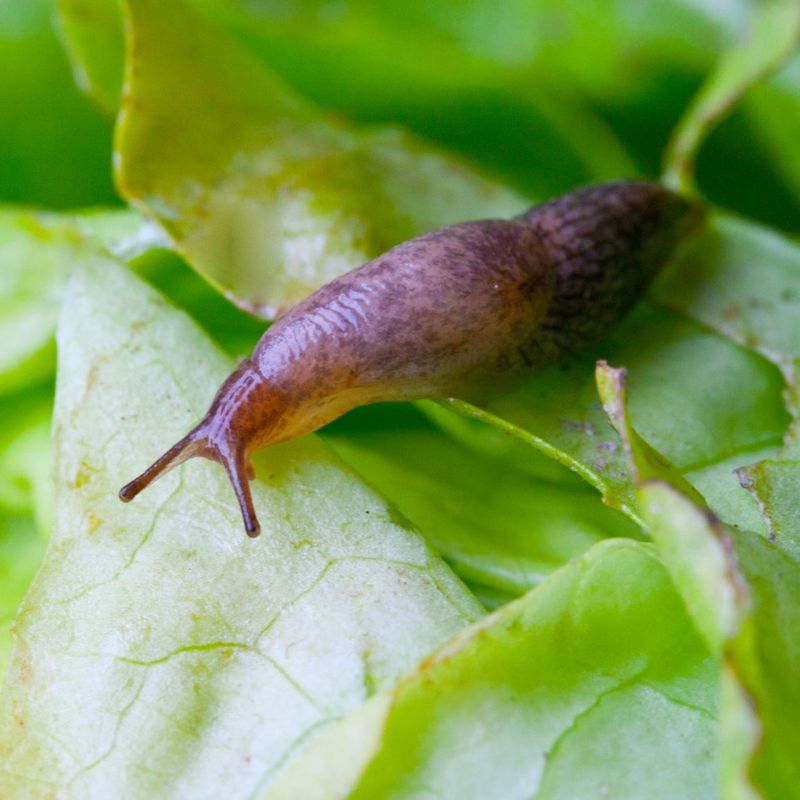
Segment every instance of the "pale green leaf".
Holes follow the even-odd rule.
[[[195,461],[170,474],[130,506],[120,504],[115,491],[195,421],[232,365],[191,322],[119,265],[98,256],[88,258],[69,284],[60,325],[56,413],[56,522],[47,555],[15,625],[16,640],[0,705],[0,796],[41,796],[57,792],[73,798],[249,797],[322,727],[360,704],[375,690],[392,686],[397,676],[480,612],[477,604],[416,533],[397,524],[383,502],[313,437],[268,451],[259,463],[260,480],[252,485],[264,528],[260,540],[247,539],[226,475],[217,465]]]
[[[463,164],[395,129],[359,130],[322,113],[295,95],[240,43],[206,21],[186,3],[131,0],[128,4],[128,59],[122,109],[117,130],[117,172],[120,189],[127,198],[160,221],[188,261],[244,308],[269,318],[320,285],[415,234],[449,223],[484,216],[505,216],[525,207],[519,196],[475,174]]]

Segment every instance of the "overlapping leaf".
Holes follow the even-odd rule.
[[[286,772],[262,800],[349,798],[409,798],[424,795],[453,798],[558,798],[611,796],[617,798],[707,798],[717,795],[715,736],[717,706],[715,669],[663,567],[647,545],[617,540],[601,543],[524,596],[459,635],[408,675],[389,696],[376,698],[318,740]]]
[[[195,0],[234,30],[281,74],[318,102],[372,122],[400,121],[429,138],[491,166],[509,182],[536,196],[555,194],[585,180],[659,171],[667,134],[720,52],[747,50],[755,62],[768,63],[791,30],[792,0],[775,14],[770,8],[781,3],[729,2],[723,10],[709,3],[650,2],[636,10],[603,0],[571,3],[530,0],[498,6],[492,3],[341,4],[336,14],[326,13],[326,5],[308,1],[272,11],[246,3]],[[796,230],[800,204],[783,183],[787,161],[794,163],[792,81],[790,76],[768,95],[767,114],[756,117],[765,145],[778,144],[771,163],[759,147],[741,148],[742,135],[753,135],[746,116],[740,115],[716,135],[713,147],[704,152],[701,181],[712,197],[759,218]],[[777,34],[750,45],[762,16],[783,17]],[[730,68],[717,71],[738,94],[742,83]],[[621,155],[614,133],[624,142],[629,156]],[[395,55],[411,51],[415,58],[406,60]],[[733,158],[740,169],[728,169]]]
[[[602,539],[613,536],[640,537],[637,527],[623,516],[603,506],[597,493],[587,486],[552,473],[545,478],[521,469],[503,454],[490,456],[458,443],[431,425],[421,414],[393,412],[357,414],[348,424],[326,434],[338,453],[411,520],[465,581],[486,588],[518,595],[539,582],[542,578]]]
[[[625,445],[637,483],[637,501],[651,533],[698,630],[719,660],[725,687],[721,712],[721,750],[725,797],[753,797],[756,786],[763,797],[796,797],[800,779],[795,755],[800,727],[800,651],[795,634],[800,620],[800,564],[764,538],[748,531],[733,532],[725,528],[665,461],[659,458],[633,428],[625,407],[624,376],[618,371],[600,368],[598,380],[606,407]]]
[[[509,215],[525,205],[518,195],[475,174],[459,162],[397,130],[358,131],[319,112],[288,89],[246,48],[182,4],[130,0],[127,78],[117,133],[119,187],[125,196],[161,222],[187,259],[244,308],[269,318],[329,280],[416,233],[468,218]]]

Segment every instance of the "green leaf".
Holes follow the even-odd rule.
[[[209,24],[182,3],[163,4],[149,0],[129,0],[128,11],[129,38],[125,106],[117,129],[118,179],[122,194],[161,222],[187,260],[242,307],[268,318],[320,285],[415,234],[449,223],[482,216],[507,216],[525,205],[517,195],[471,172],[463,164],[397,130],[358,130],[328,117],[298,98],[237,41]]]
[[[118,201],[112,187],[110,163],[111,127],[96,112],[74,86],[67,61],[52,25],[53,0],[25,0],[0,4],[0,176],[0,202],[45,205],[55,209]]]
[[[625,408],[625,393],[620,371],[603,371],[598,382],[616,421],[637,478],[637,498],[642,514],[694,622],[712,652],[719,658],[722,673],[721,738],[721,762],[725,797],[754,797],[754,783],[766,798],[786,797],[787,787],[798,786],[799,771],[794,756],[799,740],[797,731],[800,726],[800,693],[796,688],[800,674],[800,654],[795,635],[800,617],[800,562],[784,556],[766,540],[750,532],[734,533],[724,527],[696,496],[692,496],[664,461],[653,471],[653,455],[630,424]]]
[[[301,797],[313,800],[336,797],[380,799],[428,796],[460,798],[564,798],[608,796],[618,798],[709,798],[717,795],[715,745],[717,708],[715,666],[692,627],[665,570],[648,546],[621,539],[598,544],[579,559],[558,571],[525,596],[463,632],[423,662],[386,698],[376,697],[318,739],[261,798],[268,800]]]
[[[11,647],[11,629],[18,607],[24,596],[38,567],[45,549],[45,540],[37,531],[31,519],[18,516],[10,516],[3,514],[0,518],[0,676],[4,672],[9,651]]]
[[[57,0],[58,13],[66,49],[71,61],[77,85],[92,98],[107,115],[112,116],[117,112],[121,95],[124,60],[124,33],[122,23],[121,0]]]
[[[584,484],[556,483],[538,478],[502,456],[481,455],[445,435],[418,413],[384,408],[354,413],[346,423],[328,429],[324,435],[338,453],[420,530],[463,580],[481,585],[481,593],[496,590],[514,595],[526,591],[551,572],[602,539],[614,536],[640,537],[637,528],[621,514],[603,506],[597,493]]]
[[[24,388],[50,379],[55,369],[54,333],[65,278],[89,251],[110,246],[130,236],[140,227],[141,219],[137,214],[120,210],[74,214],[50,214],[4,209],[0,211],[0,396],[12,393]]]
[[[750,636],[754,633],[750,610],[750,592],[740,569],[731,535],[704,505],[696,503],[665,480],[648,479],[638,485],[637,498],[648,529],[688,609],[693,623],[718,661],[721,684],[720,709],[720,768],[725,798],[756,797],[750,776],[750,765],[764,733],[758,702],[754,702],[753,692],[757,690],[747,672],[755,656]],[[625,435],[636,437],[635,431],[628,429]]]
[[[783,384],[777,368],[689,321],[650,305],[643,305],[588,357],[575,360],[569,367],[543,369],[517,389],[492,399],[483,410],[460,401],[451,407],[509,432],[568,465],[602,492],[607,503],[638,519],[632,496],[632,486],[627,463],[594,393],[594,362],[596,357],[628,365],[631,378],[631,413],[638,429],[647,440],[691,479],[694,470],[703,470],[738,453],[739,464],[746,463],[749,454],[769,446],[777,447],[788,420],[780,395]],[[748,392],[738,391],[746,384]]]
[[[669,462],[641,438],[631,423],[627,407],[626,370],[612,368],[601,362],[598,366],[596,376],[600,397],[611,422],[621,439],[636,489],[636,498],[649,534],[657,544],[661,555],[687,605],[691,616],[711,652],[719,658],[725,645],[738,631],[748,607],[747,591],[732,552],[730,537],[708,511],[703,499]]]
[[[795,49],[800,39],[800,5],[794,0],[769,0],[758,5],[749,38],[731,48],[720,60],[685,113],[675,130],[665,156],[666,169],[664,179],[668,185],[688,193],[693,191],[695,156],[703,141],[714,127],[752,86],[756,85],[780,66]]]
[[[481,611],[476,602],[415,533],[395,523],[385,504],[312,437],[268,451],[259,463],[260,480],[252,486],[265,528],[260,540],[247,539],[227,478],[219,466],[196,461],[169,475],[129,507],[118,502],[116,490],[199,416],[231,364],[184,315],[170,309],[162,298],[108,258],[88,256],[70,284],[59,328],[59,363],[55,420],[57,495],[56,522],[47,556],[16,622],[16,640],[0,705],[0,795],[17,797],[42,791],[68,791],[76,796],[175,797],[199,796],[251,797],[318,730],[385,686]]]
[[[627,371],[599,363],[596,374],[599,394],[610,421],[620,436],[636,486],[636,500],[649,534],[657,544],[662,558],[685,603],[693,622],[712,654],[720,660],[721,693],[719,750],[722,796],[731,800],[755,800],[757,796],[748,775],[748,766],[761,736],[761,725],[752,705],[752,699],[740,678],[740,666],[732,654],[738,639],[739,649],[745,646],[743,632],[749,622],[749,592],[734,554],[730,535],[708,509],[704,500],[671,464],[641,438],[631,423],[625,387]]]
[[[721,714],[723,777],[728,790],[724,797],[752,797],[753,785],[768,800],[798,796],[800,773],[795,755],[800,744],[800,653],[796,633],[800,624],[800,565],[764,538],[749,532],[726,530],[713,516],[664,483],[644,484],[639,491],[644,513],[696,623],[724,656],[724,690]]]

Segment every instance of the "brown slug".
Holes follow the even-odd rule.
[[[263,334],[252,355],[241,363],[223,384],[200,423],[119,493],[122,501],[130,501],[161,474],[191,457],[202,456],[222,463],[237,495],[247,533],[256,537],[260,530],[247,480],[254,476],[249,457],[255,450],[310,433],[355,407],[366,403],[458,395],[472,386],[512,372],[557,361],[596,342],[629,311],[696,218],[691,203],[656,183],[620,181],[583,188],[535,207],[510,220],[490,219],[451,225],[400,244],[379,257],[321,287],[282,316]]]

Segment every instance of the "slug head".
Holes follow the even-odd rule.
[[[229,377],[217,393],[208,411],[199,424],[175,444],[142,473],[120,490],[119,497],[124,502],[129,502],[160,476],[189,459],[198,456],[220,463],[226,469],[240,507],[247,534],[253,538],[259,535],[260,527],[255,511],[249,483],[255,476],[250,460],[250,454],[263,443],[264,430],[270,430],[269,419],[280,418],[281,399],[268,385],[253,363],[246,358]]]

